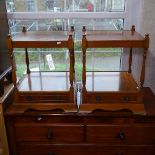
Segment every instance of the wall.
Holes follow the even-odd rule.
[[[136,25],[136,30],[142,34],[142,35],[146,35],[144,34],[149,33],[150,37],[150,46],[147,57],[146,64],[146,68],[145,81],[144,86],[149,87],[151,88],[154,94],[155,94],[155,50],[155,15],[154,17],[155,11],[155,0],[134,0],[134,2],[129,0],[130,1],[130,5],[129,8],[132,9],[128,11],[128,21],[125,26],[126,29],[130,29],[131,25]],[[132,68],[135,80],[138,81],[139,81],[140,77],[141,66],[142,60],[142,54],[141,50],[137,49],[134,49],[133,64]],[[129,49],[125,49],[123,54],[122,57],[123,67],[122,65],[122,70],[127,70],[128,66],[126,62],[128,62],[128,57]]]
[[[6,12],[5,4],[5,0],[0,0],[0,71],[4,71],[6,69],[10,66],[9,61],[9,53],[6,47],[6,37],[9,32],[8,31],[8,26]]]
[[[155,0],[144,0],[143,17],[142,15],[141,26],[141,32],[142,34],[149,33],[150,37],[150,46],[146,64],[146,80],[145,85],[150,87],[153,91],[155,95],[155,92],[155,61],[155,14]]]

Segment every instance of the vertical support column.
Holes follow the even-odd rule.
[[[71,30],[70,30],[72,34],[73,39],[74,41],[74,30],[75,32],[74,26],[71,26]],[[75,67],[75,53],[73,51],[73,66]],[[75,76],[75,68],[74,69],[74,74]],[[74,48],[74,43],[73,45],[73,50]],[[76,77],[74,77],[74,78],[75,78]]]
[[[142,67],[140,79],[140,88],[143,88],[143,86],[145,79],[145,64],[148,50],[149,46],[149,42],[150,38],[149,40],[149,34],[146,34],[145,36],[144,43],[144,47],[143,58]]]
[[[86,37],[86,28],[87,27],[83,26],[83,30],[81,31],[83,31],[82,40],[82,48],[83,60],[83,64],[82,79],[82,85],[83,83],[82,92],[82,102],[85,103],[86,103],[86,51],[87,47],[86,42],[87,42]]]
[[[25,48],[25,53],[26,59],[25,57],[26,61],[25,59],[26,63],[27,69],[27,74],[31,73],[30,72],[29,63],[29,57],[27,48]]]
[[[25,48],[25,57],[26,61],[25,59],[27,68],[27,74],[31,73],[30,72],[29,63],[29,57],[27,48]],[[22,32],[25,33],[27,32],[26,27],[23,27]]]
[[[70,32],[68,42],[69,51],[70,57],[70,102],[73,103],[74,101],[74,89],[73,85],[74,79],[74,42],[72,34],[72,32]]]
[[[130,48],[129,63],[129,66],[128,73],[131,73],[132,71],[131,66],[132,68],[132,48]]]
[[[132,67],[131,69],[132,65],[132,54],[133,50],[134,49],[130,48],[129,61],[129,66],[128,73],[131,73],[132,71]],[[135,31],[135,26],[133,24],[131,30],[131,35],[134,35]]]

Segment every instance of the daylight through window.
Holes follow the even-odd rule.
[[[80,79],[82,67],[81,60],[81,34],[82,26],[84,25],[90,30],[122,30],[124,27],[125,16],[125,12],[126,0],[6,0],[6,4],[11,35],[15,35],[21,31],[23,25],[26,26],[28,31],[56,31],[69,30],[70,26],[74,26],[76,31],[75,40],[75,58],[77,63],[75,65],[76,71],[76,75],[78,80]],[[29,49],[30,59],[31,67],[30,65],[31,70],[50,70],[47,59],[47,55],[51,55],[53,63],[55,70],[68,70],[69,66],[67,66],[69,60],[68,53],[65,49]],[[103,71],[104,70],[119,70],[120,64],[121,49],[96,49],[94,50],[88,50],[87,57],[87,70]],[[18,59],[16,66],[17,66],[17,72],[18,76],[22,76],[24,74],[26,67],[24,63],[24,49],[20,51],[19,50],[15,52],[15,58]],[[102,62],[98,66],[98,62]],[[112,62],[114,63],[107,63]]]

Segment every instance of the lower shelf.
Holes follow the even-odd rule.
[[[137,92],[138,90],[137,88],[138,86],[133,78],[131,73],[125,72],[87,72],[86,77],[86,87],[87,91],[92,92],[102,92],[100,91],[107,92],[128,92],[126,93],[133,92]]]
[[[70,86],[69,76],[69,72],[31,72],[30,74],[26,74],[25,77],[21,80],[19,82],[15,91],[16,93],[16,102],[21,102],[19,103],[26,102],[30,102],[34,103],[38,102],[53,103],[73,103],[74,101],[74,90],[73,86]]]
[[[87,72],[86,77],[86,86],[82,88],[82,103],[137,103],[142,102],[143,98],[143,93],[139,88],[137,84],[132,76],[132,74],[127,72]]]
[[[19,81],[19,85],[18,87],[19,91],[23,92],[27,92],[32,91],[30,92],[37,91],[46,91],[44,92],[51,91],[69,91],[70,87],[69,76],[69,72],[31,72],[31,73],[26,75],[20,83]]]

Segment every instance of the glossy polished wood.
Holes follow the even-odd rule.
[[[65,48],[69,46],[68,43],[68,36],[72,33],[62,31],[56,32],[37,31],[29,32],[23,32],[18,35],[16,35],[10,39],[12,39],[12,47],[15,48],[24,48],[22,47],[29,48],[61,48]]]
[[[101,109],[103,109],[102,102],[103,104],[116,103],[118,105],[122,104],[122,108],[124,108],[124,102],[129,105],[125,108],[135,111],[136,109],[141,112],[144,113],[146,112],[141,110],[145,108],[141,104],[143,104],[143,92],[142,90],[145,78],[145,65],[146,57],[149,46],[149,35],[147,34],[143,37],[135,31],[135,26],[132,26],[131,30],[113,31],[87,31],[85,25],[83,28],[82,41],[83,61],[82,84],[83,85],[82,90],[82,103],[87,103],[88,105],[87,107],[95,108],[95,106],[90,104],[99,104]],[[86,52],[87,48],[130,48],[129,61],[129,67],[127,72],[100,72],[86,72]],[[134,80],[132,76],[132,60],[133,52],[132,48],[144,48],[143,55],[142,69],[141,71],[140,80],[137,84]],[[108,105],[108,110],[109,110],[113,110],[118,108],[112,104],[110,109]],[[131,103],[135,103],[135,107]],[[137,104],[139,104],[139,110]],[[84,106],[85,111],[86,106]]]
[[[69,72],[31,72],[31,73],[26,75],[22,81],[20,83],[19,88],[18,86],[19,91],[51,91],[69,91],[70,86],[69,79]]]
[[[110,47],[121,47],[119,48],[125,47],[123,48],[128,47],[132,48],[135,47],[144,47],[145,40],[139,33],[130,31],[131,30],[124,30],[122,31],[86,31],[87,48],[94,48],[105,47],[103,48]]]
[[[150,89],[144,89],[145,98],[144,102],[146,109],[145,107],[146,113],[142,115],[137,113],[137,114],[127,110],[121,110],[110,112],[111,111],[99,110],[96,106],[96,110],[88,113],[88,111],[70,112],[65,112],[56,110],[54,111],[45,111],[45,109],[39,110],[34,110],[27,105],[27,111],[24,105],[18,104],[14,104],[9,107],[5,114],[7,123],[8,139],[9,137],[11,155],[15,155],[38,154],[42,155],[47,154],[63,154],[67,155],[74,151],[76,155],[95,154],[99,155],[102,154],[116,155],[121,153],[129,155],[131,154],[136,155],[146,155],[144,154],[155,155],[155,148],[154,144],[155,138],[154,134],[155,126],[155,109],[154,113],[149,111],[155,106],[155,97],[151,93]]]
[[[18,142],[30,142],[28,141],[35,142],[47,142],[52,144],[53,143],[78,143],[83,141],[83,126],[78,124],[79,125],[73,124],[75,125],[67,124],[52,124],[52,125],[44,123],[43,125],[39,124],[29,124],[29,126],[25,125],[27,124],[23,124],[19,123],[21,124],[16,124],[16,126],[15,127],[17,132],[16,137]],[[33,131],[35,130],[36,132],[34,133]],[[39,127],[39,131],[38,129]]]
[[[89,93],[89,91],[94,92],[127,92],[125,93],[132,92],[138,92],[138,86],[130,73],[126,72],[87,72],[86,75],[86,88]]]
[[[57,31],[51,32],[35,31],[31,32],[27,31],[25,27],[24,26],[22,32],[12,37],[8,34],[7,41],[7,46],[10,52],[11,63],[12,67],[12,78],[15,88],[15,93],[14,97],[16,102],[29,102],[31,101],[33,103],[37,102],[60,103],[74,103],[74,62],[74,39],[73,41],[74,33],[74,29],[72,26],[70,31]],[[28,48],[67,48],[69,51],[70,61],[70,65],[69,74],[68,72],[60,73],[53,72],[49,73],[45,72],[31,73],[29,66],[30,65],[29,63]],[[13,52],[14,48],[25,48],[27,70],[27,74],[23,80],[22,82],[17,84],[17,79],[16,75],[15,66],[14,54]]]

